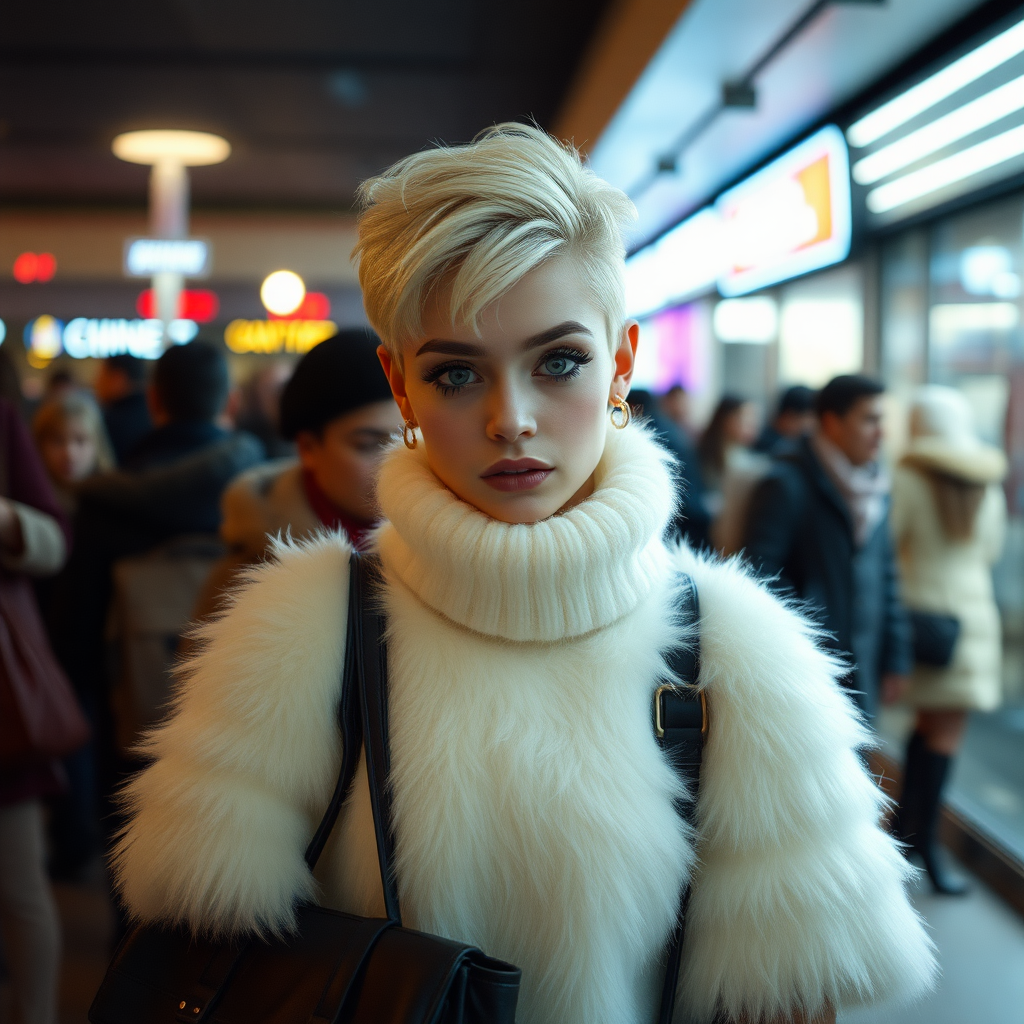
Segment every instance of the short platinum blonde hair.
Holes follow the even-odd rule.
[[[546,260],[564,255],[575,261],[605,318],[613,346],[625,320],[623,227],[637,215],[630,198],[584,166],[577,151],[534,126],[508,122],[485,130],[468,145],[435,148],[411,155],[359,186],[358,240],[353,254],[359,260],[359,279],[368,318],[390,352],[398,356],[404,339],[420,335],[422,310],[441,284],[451,288],[450,322],[478,326],[480,313]]]

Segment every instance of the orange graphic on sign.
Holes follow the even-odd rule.
[[[801,186],[807,203],[816,213],[818,227],[815,236],[796,247],[796,252],[830,238],[832,234],[832,207],[830,181],[829,159],[827,154],[822,156],[804,169],[797,173],[796,177]]]

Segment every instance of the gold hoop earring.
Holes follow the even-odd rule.
[[[631,419],[631,409],[625,400],[621,396],[617,396],[612,401],[612,407],[610,412],[610,416],[612,424],[615,428],[620,430],[625,428],[629,423]],[[615,414],[619,414],[618,419]]]
[[[416,426],[411,419],[405,421],[403,428],[403,442],[408,449],[416,449],[418,445],[418,437],[416,433]]]

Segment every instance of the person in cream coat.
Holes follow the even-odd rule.
[[[915,664],[907,699],[916,712],[915,727],[907,747],[899,822],[900,833],[922,859],[936,892],[954,895],[967,891],[965,885],[946,870],[937,851],[936,833],[943,788],[964,733],[970,710],[992,711],[1001,704],[1002,629],[992,585],[992,567],[1001,555],[1005,533],[1006,503],[1001,483],[1008,469],[1004,452],[977,439],[966,398],[951,388],[931,384],[918,390],[911,409],[910,443],[895,474],[893,484],[892,528],[900,561],[903,602],[911,609],[955,617],[960,630],[947,667]]]
[[[404,439],[386,455],[377,489],[384,522],[375,535],[389,627],[389,706],[398,885],[406,925],[474,944],[523,968],[518,1019],[525,1024],[649,1024],[655,1019],[665,954],[684,882],[693,880],[675,1021],[831,1021],[845,1005],[914,998],[934,980],[933,950],[903,890],[911,868],[878,823],[885,802],[857,754],[870,737],[835,679],[843,669],[820,648],[813,626],[771,595],[738,564],[706,560],[662,540],[676,503],[669,458],[625,407],[639,327],[624,317],[622,224],[633,208],[625,196],[585,169],[575,153],[533,127],[505,124],[467,146],[419,152],[363,186],[358,248],[365,309],[384,342],[379,355],[405,421]],[[342,536],[324,534],[303,543],[278,542],[271,562],[251,569],[225,616],[203,627],[204,649],[185,667],[175,713],[146,743],[151,765],[130,784],[125,797],[132,818],[115,859],[120,889],[139,920],[180,922],[219,934],[285,931],[304,898],[366,916],[384,913],[365,769],[361,767],[341,820],[313,876],[302,854],[332,792],[341,754],[335,719],[344,653],[349,546]],[[700,679],[711,710],[694,831],[684,826],[673,808],[682,784],[653,737],[652,700],[671,647],[690,635],[676,620],[681,572],[692,574],[700,594]]]

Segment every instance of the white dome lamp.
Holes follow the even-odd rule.
[[[227,159],[232,149],[227,140],[211,133],[183,130],[140,130],[120,134],[112,141],[113,154],[124,161],[151,166],[149,204],[151,236],[156,238],[179,239],[188,238],[189,188],[187,167],[217,164]],[[158,317],[166,327],[177,315],[184,278],[180,273],[162,271],[154,275],[152,280]]]

